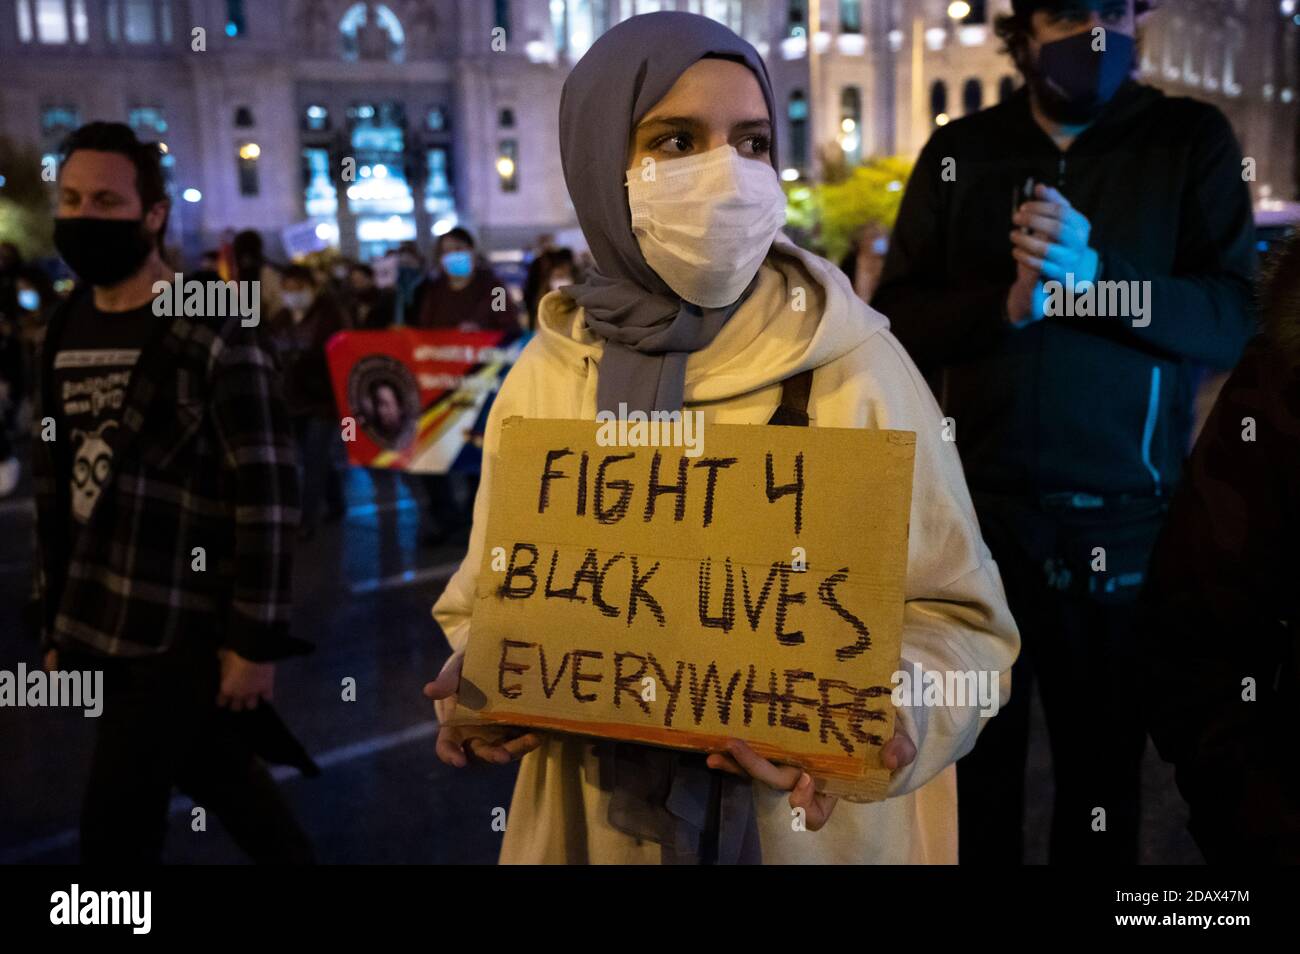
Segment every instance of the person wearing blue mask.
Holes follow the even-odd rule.
[[[456,227],[439,237],[435,250],[435,260],[440,273],[417,292],[413,312],[416,316],[415,326],[422,328],[448,328],[470,331],[500,330],[515,333],[520,330],[519,312],[504,283],[475,253],[475,241],[467,230]]]
[[[893,330],[942,396],[945,415],[951,418],[983,530],[1000,568],[1026,648],[1014,672],[1017,694],[958,769],[963,863],[1020,864],[1031,685],[1039,685],[1051,743],[1055,789],[1050,848],[1051,862],[1133,864],[1138,858],[1140,774],[1145,742],[1134,617],[1148,558],[1187,453],[1196,387],[1204,367],[1230,369],[1250,336],[1255,253],[1250,195],[1242,177],[1242,153],[1227,119],[1211,104],[1168,96],[1135,80],[1138,20],[1155,4],[1133,0],[1016,0],[994,26],[1026,82],[1001,104],[937,127],[918,159],[902,203],[874,305],[891,316]]]

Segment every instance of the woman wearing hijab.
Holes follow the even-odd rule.
[[[786,205],[777,177],[773,98],[765,66],[752,46],[712,19],[666,11],[630,18],[600,37],[566,80],[560,107],[561,154],[567,186],[597,266],[584,281],[543,298],[536,334],[502,386],[491,411],[469,551],[433,611],[456,652],[426,692],[444,716],[450,708],[470,627],[501,420],[510,416],[594,420],[599,410],[703,410],[706,423],[892,428],[917,432],[901,669],[999,672],[1003,700],[1019,641],[995,567],[980,537],[954,445],[942,439],[941,411],[882,317],[857,298],[839,269],[781,237]],[[885,802],[838,804],[797,767],[773,765],[739,741],[708,755],[494,727],[441,728],[438,755],[450,765],[522,759],[501,853],[503,863],[956,862],[956,760],[972,748],[981,725],[978,708],[899,709],[896,734],[881,754],[893,777]],[[793,831],[792,808],[804,808],[808,831]]]

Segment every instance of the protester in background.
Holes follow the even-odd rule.
[[[1300,702],[1300,502],[1300,232],[1277,255],[1262,297],[1263,333],[1250,343],[1219,395],[1189,461],[1186,474],[1154,553],[1139,634],[1147,668],[1139,678],[1152,736],[1162,757],[1175,765],[1178,788],[1192,809],[1188,827],[1209,863],[1300,864],[1300,742],[1295,731]]]
[[[309,648],[289,635],[292,533],[297,521],[298,489],[290,424],[272,357],[240,318],[162,318],[153,312],[154,283],[174,280],[159,253],[169,209],[158,150],[120,123],[93,123],[72,132],[62,148],[54,242],[65,262],[85,282],[49,321],[36,421],[53,417],[55,440],[33,440],[38,552],[34,619],[40,621],[46,668],[104,672],[104,691],[81,820],[81,859],[91,863],[158,863],[163,848],[172,791],[176,786],[221,819],[235,841],[258,862],[311,861],[312,848],[256,752],[269,719],[276,661]]]
[[[1212,105],[1166,95],[1133,81],[1136,17],[1148,4],[1124,0],[1015,0],[997,27],[1026,83],[1003,103],[937,128],[919,157],[905,193],[874,305],[890,316],[894,332],[942,393],[946,427],[960,450],[985,537],[999,565],[1026,648],[1015,670],[1013,698],[959,767],[962,860],[968,864],[1021,863],[1025,765],[1032,684],[1038,680],[1050,736],[1056,787],[1050,853],[1052,863],[1137,862],[1140,772],[1145,736],[1133,674],[1139,661],[1132,620],[1147,561],[1186,453],[1198,366],[1232,367],[1250,333],[1254,243],[1250,195],[1241,177],[1241,152],[1226,118]],[[1090,282],[1094,293],[1112,283],[1107,315],[1073,317]],[[1048,283],[1056,283],[1052,315],[1047,313]]]
[[[415,316],[415,303],[422,284],[427,280],[425,262],[418,246],[413,242],[403,242],[398,249],[398,264],[396,282],[393,290],[394,300],[391,325],[400,326],[412,323]]]
[[[231,246],[234,263],[234,281],[260,281],[260,314],[273,315],[280,309],[280,271],[265,259],[262,236],[254,230],[244,230],[234,236]]]
[[[394,294],[392,289],[381,289],[376,285],[373,267],[367,264],[359,263],[349,266],[348,277],[351,305],[352,326],[360,330],[383,330],[394,324]]]
[[[588,419],[617,407],[645,413],[701,409],[705,423],[915,430],[915,482],[902,628],[902,655],[936,670],[1007,671],[1019,644],[989,553],[981,541],[955,449],[934,427],[940,413],[919,374],[888,330],[888,321],[857,298],[834,265],[791,244],[780,233],[787,217],[774,138],[778,118],[765,65],[753,47],[714,19],[666,11],[629,18],[603,34],[569,73],[561,98],[560,139],[564,175],[584,234],[599,263],[599,274],[542,300],[538,333],[524,350],[491,406],[469,553],[434,609],[455,654],[426,694],[447,712],[484,583],[478,579],[503,418]],[[882,745],[882,764],[892,772],[886,799],[872,804],[838,803],[797,766],[775,765],[738,740],[709,755],[483,726],[440,729],[436,752],[445,763],[462,768],[473,757],[495,765],[521,758],[501,861],[531,863],[955,862],[955,761],[972,747],[984,721],[975,707],[950,705],[924,711],[899,707],[896,733]],[[790,308],[790,289],[810,288],[808,310]],[[648,160],[661,170],[651,182],[637,174]]]
[[[302,265],[289,265],[283,273],[282,308],[270,320],[265,330],[282,370],[285,398],[297,444],[302,492],[302,510],[299,540],[310,540],[317,531],[323,497],[329,521],[340,519],[345,509],[340,475],[335,465],[335,443],[339,440],[340,426],[325,347],[331,336],[345,328],[345,317],[333,297],[320,289],[312,270]]]
[[[22,349],[22,360],[24,392],[22,397],[29,402],[34,399],[38,385],[42,343],[48,319],[60,300],[48,275],[38,266],[27,266],[19,270],[16,283],[17,320]]]
[[[538,308],[541,300],[546,294],[576,283],[578,279],[577,267],[572,250],[565,248],[556,248],[543,253],[536,258],[530,267],[528,278],[533,287],[525,289],[525,301],[528,317],[528,327],[535,330]]]
[[[416,325],[421,328],[449,328],[467,331],[488,331],[495,330],[517,333],[520,329],[518,311],[505,286],[488,265],[476,257],[474,239],[466,229],[456,227],[439,237],[434,251],[441,269],[439,275],[426,284],[418,299]]]
[[[187,275],[187,279],[203,282],[222,281],[219,270],[220,264],[220,253],[216,250],[207,250],[200,257],[199,267],[194,273]]]

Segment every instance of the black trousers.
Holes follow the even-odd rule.
[[[243,739],[234,734],[215,702],[219,686],[219,664],[214,650],[204,645],[142,659],[108,658],[84,654],[61,654],[60,667],[104,670],[104,702],[81,817],[81,859],[86,864],[158,864],[161,859],[173,789],[179,789],[206,811],[208,826],[215,815],[238,845],[257,863],[313,863],[313,849],[268,771]],[[190,831],[190,837],[203,838],[206,833]]]
[[[958,763],[960,862],[973,865],[1022,864],[1025,778],[1032,690],[1037,685],[1046,717],[1055,785],[1049,855],[1052,864],[1135,864],[1138,859],[1141,763],[1147,738],[1142,715],[1139,657],[1133,629],[1137,611],[1135,601],[1151,546],[1164,514],[1159,501],[1126,508],[1051,512],[1034,505],[974,494],[984,536],[1000,569],[1008,600],[1022,637],[1022,653],[1012,669],[1012,699],[984,729],[973,751]],[[1105,552],[1106,571],[1093,570],[1098,546]]]

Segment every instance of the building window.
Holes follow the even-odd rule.
[[[794,90],[790,95],[787,111],[790,136],[790,152],[792,165],[799,167],[806,165],[808,158],[808,103],[802,90]]]
[[[441,234],[455,224],[458,219],[456,211],[448,147],[433,147],[427,151],[427,169],[425,199],[426,208],[434,220],[432,228],[435,234]]]
[[[45,106],[41,111],[41,128],[43,137],[49,140],[57,140],[81,126],[79,112],[75,106],[63,104]]]
[[[561,57],[567,55],[568,49],[569,21],[568,3],[564,0],[551,0],[549,7],[552,30],[557,55]]]
[[[30,11],[27,0],[15,0],[16,5],[19,39],[21,43],[31,43],[33,39],[33,30]]]
[[[104,9],[106,36],[110,44],[117,44],[120,39],[120,5],[119,0],[106,0]]]
[[[807,36],[807,0],[788,0],[787,9],[787,21],[786,36],[791,37]]]
[[[840,134],[838,140],[847,163],[852,166],[860,164],[862,159],[861,92],[857,86],[849,86],[842,89]]]
[[[159,36],[162,43],[166,44],[170,44],[173,39],[171,4],[170,0],[159,0],[158,11]]]
[[[933,122],[940,126],[947,124],[949,117],[947,113],[947,86],[942,80],[933,82],[931,89],[930,96],[931,113]]]
[[[238,176],[240,196],[251,197],[259,196],[260,186],[258,171],[258,160],[260,156],[260,148],[256,143],[248,142],[240,146],[238,152]]]
[[[426,125],[428,129],[433,132],[443,132],[447,130],[449,125],[447,116],[443,107],[439,106],[432,106],[428,111],[426,117]]]
[[[967,78],[963,86],[963,106],[964,114],[968,115],[979,111],[982,106],[982,87],[978,78]]]
[[[36,25],[39,42],[45,44],[66,44],[69,40],[69,31],[64,0],[35,0]]]
[[[1003,102],[1010,98],[1015,91],[1016,87],[1015,79],[1010,75],[1005,75],[999,80],[998,90],[999,102]]]
[[[227,36],[233,38],[245,35],[247,27],[243,0],[226,0],[226,15],[225,32]]]
[[[496,165],[496,169],[500,186],[502,192],[513,193],[518,191],[518,144],[516,139],[500,140]]]
[[[727,26],[737,33],[742,33],[742,15],[741,0],[704,0],[702,13],[706,16]]]
[[[515,127],[515,115],[513,110],[509,108],[499,110],[498,124],[500,128],[509,129]]]
[[[387,6],[364,3],[356,3],[346,10],[339,23],[342,58],[351,62],[359,60],[386,60],[397,63],[403,62],[405,54],[405,41],[404,30],[398,18]]]
[[[855,34],[862,32],[861,9],[861,0],[840,0],[840,32]]]
[[[128,113],[128,124],[138,135],[144,133],[161,135],[165,133],[168,127],[161,108],[156,106],[138,106],[130,109]]]
[[[152,44],[155,38],[153,0],[124,0],[125,19],[124,30],[125,41],[129,44]]]
[[[303,129],[312,132],[320,132],[329,130],[330,124],[329,112],[326,106],[318,104],[311,104],[306,107],[303,117]]]
[[[236,108],[233,119],[233,123],[236,128],[250,128],[255,126],[255,120],[251,109],[246,106],[240,106]]]
[[[615,16],[612,7],[617,0],[592,0],[592,20],[594,37],[598,38],[610,29],[614,22]]]
[[[986,21],[986,0],[967,0],[970,11],[960,20],[964,24],[984,24]]]
[[[85,0],[73,0],[72,7],[72,18],[73,38],[76,43],[83,44],[88,41],[88,21]]]
[[[505,38],[508,40],[510,36],[510,4],[509,0],[494,0],[494,26],[503,30]]]

